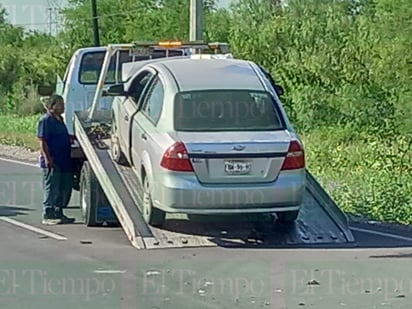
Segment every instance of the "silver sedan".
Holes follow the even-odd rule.
[[[277,213],[280,220],[291,223],[296,219],[303,200],[305,188],[305,156],[302,142],[294,131],[276,93],[275,87],[258,65],[250,61],[230,59],[191,59],[187,57],[177,57],[139,63],[131,77],[126,84],[112,86],[110,91],[118,95],[113,104],[113,157],[119,164],[127,161],[131,164],[144,189],[143,215],[149,224],[159,226],[163,224],[166,213],[207,214],[261,213]]]

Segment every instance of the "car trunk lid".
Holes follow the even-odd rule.
[[[284,130],[279,131],[263,132],[213,132],[209,133],[187,132],[180,132],[176,133],[178,139],[184,143],[187,149],[195,173],[200,182],[205,183],[223,183],[228,184],[273,182],[278,176],[288,152],[289,147],[291,140],[290,134]]]

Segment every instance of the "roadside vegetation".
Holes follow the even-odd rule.
[[[205,1],[205,40],[229,41],[236,57],[251,59],[266,67],[285,89],[284,104],[298,132],[304,137],[309,168],[344,210],[353,214],[362,214],[374,219],[412,224],[412,218],[412,46],[412,7],[409,0],[288,0],[287,8],[272,0],[238,0],[228,9],[217,9],[213,0]],[[93,45],[89,1],[71,0],[71,6],[62,12],[65,19],[64,30],[56,38],[37,33],[25,33],[21,28],[10,26],[0,12],[0,143],[37,147],[34,137],[36,122],[42,109],[34,90],[39,83],[55,82],[57,73],[62,75],[72,52],[77,48]],[[189,13],[187,0],[163,0],[160,7],[153,0],[99,0],[101,43],[167,39],[188,39]]]

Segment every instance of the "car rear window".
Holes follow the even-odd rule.
[[[176,131],[201,131],[205,132],[222,131],[267,131],[284,129],[284,124],[273,99],[270,94],[266,92],[242,90],[218,90],[214,91],[208,90],[206,91],[201,91],[183,92],[176,95],[174,109],[174,127]]]

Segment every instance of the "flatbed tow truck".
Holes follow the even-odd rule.
[[[103,95],[110,68],[115,68],[113,84],[126,80],[120,74],[122,64],[150,58],[149,51],[160,51],[160,57],[166,57],[175,52],[174,56],[190,54],[200,56],[205,49],[219,51],[221,55],[228,55],[227,45],[219,43],[207,44],[195,42],[182,45],[177,43],[140,43],[129,44],[113,44],[106,47],[92,47],[79,50],[73,55],[63,80],[59,80],[56,91],[64,97],[66,104],[65,120],[70,133],[75,135],[76,143],[73,147],[73,158],[79,162],[80,198],[80,207],[87,226],[94,226],[120,224],[131,244],[138,249],[217,246],[226,247],[268,247],[345,246],[354,244],[354,238],[349,228],[347,218],[308,170],[304,204],[297,219],[293,225],[283,226],[275,220],[277,216],[258,217],[233,215],[225,218],[215,216],[199,217],[173,214],[168,217],[161,229],[148,225],[141,214],[142,189],[132,168],[115,163],[112,159],[110,150],[111,110],[111,98]],[[95,83],[80,83],[82,67],[86,56],[90,56],[94,53],[102,58],[101,67],[95,72],[100,72],[98,79]],[[50,96],[52,88],[44,87],[38,94]],[[78,92],[84,93],[79,97]]]

